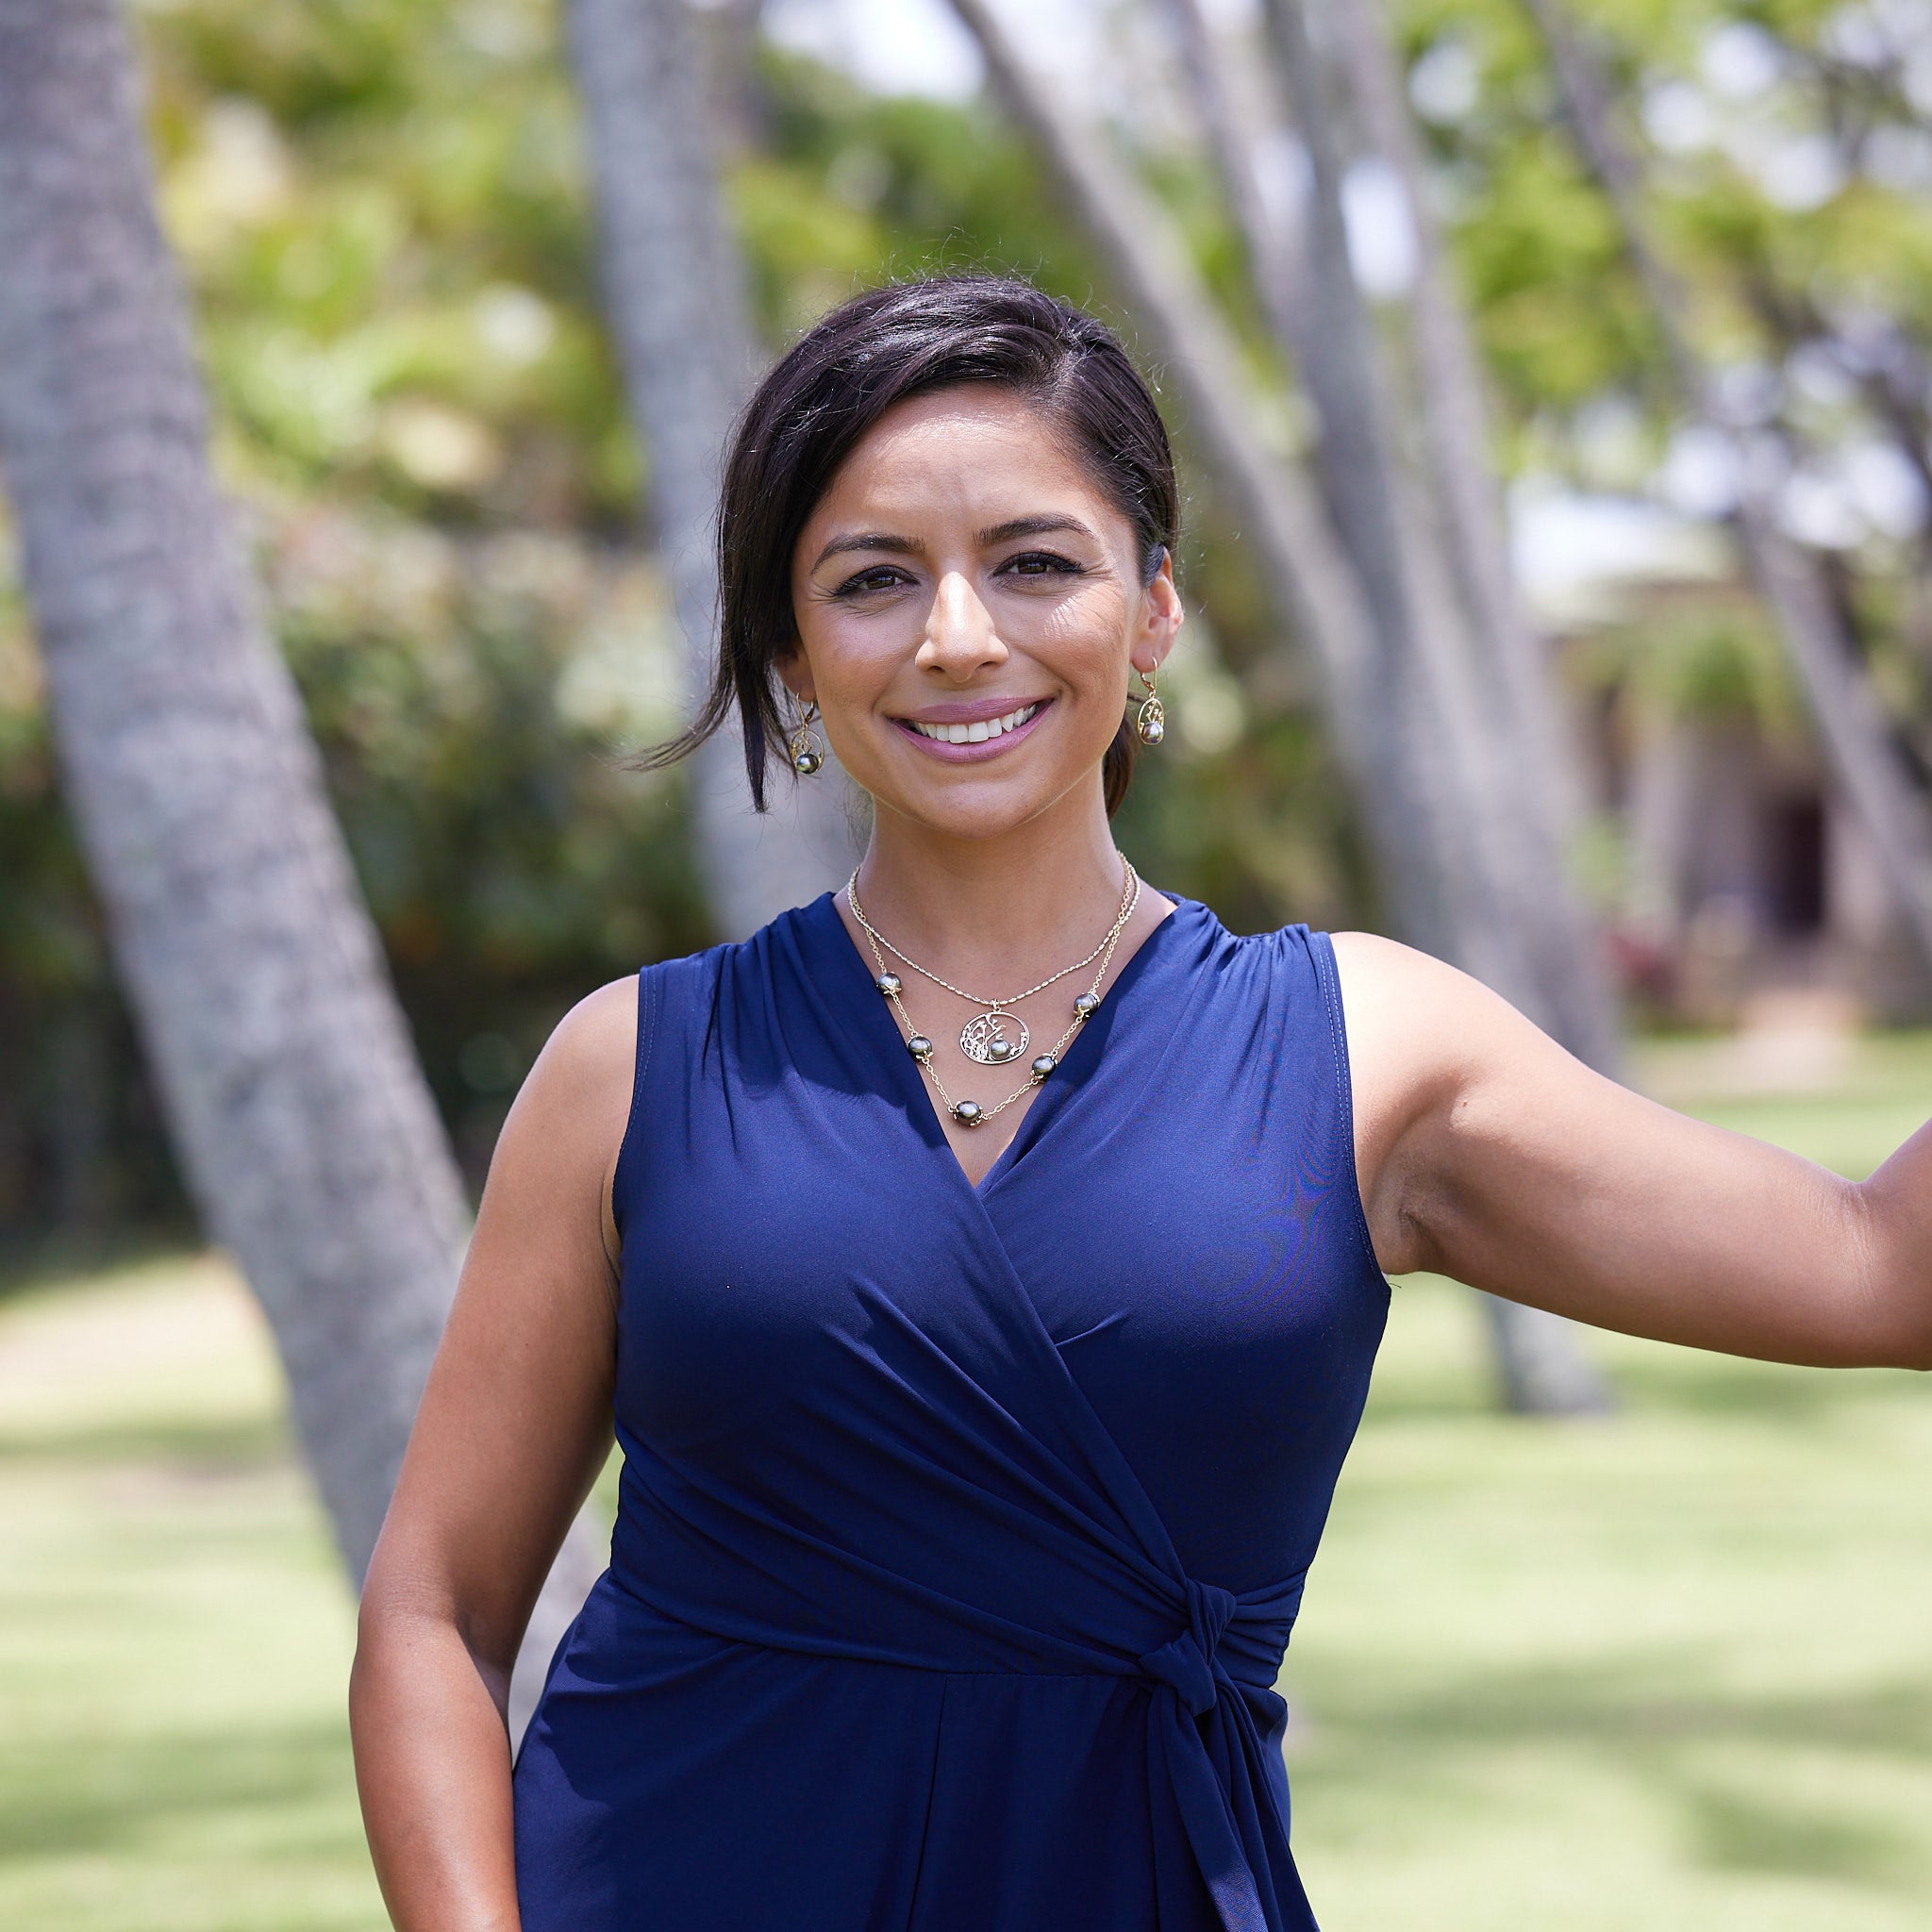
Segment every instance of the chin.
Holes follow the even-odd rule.
[[[1058,804],[1089,775],[1085,772],[1066,774],[1059,784],[1041,783],[1039,779],[974,782],[905,790],[880,800],[896,813],[946,836],[973,840],[993,840],[1021,830]],[[1100,780],[1097,766],[1090,775],[1097,795]]]

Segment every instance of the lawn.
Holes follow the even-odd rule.
[[[1286,1670],[1298,1854],[1326,1932],[1902,1932],[1925,1925],[1932,1893],[1932,1386],[1904,1374],[1790,1371],[1598,1337],[1624,1404],[1613,1422],[1549,1426],[1495,1418],[1468,1298],[1441,1283],[1399,1283],[1389,1344]],[[352,1615],[317,1508],[289,1453],[276,1375],[252,1307],[219,1261],[190,1258],[17,1293],[0,1309],[0,1924],[28,1932],[375,1932],[384,1923],[358,1837],[341,1706]],[[1872,1044],[1818,1093],[1777,1094],[1715,1050],[1660,1048],[1642,1062],[1646,1082],[1674,1102],[1861,1173],[1932,1108],[1932,1040]]]

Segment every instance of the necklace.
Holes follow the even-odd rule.
[[[973,1127],[1000,1113],[1054,1072],[1070,1041],[1101,1006],[1100,992],[1115,946],[1138,902],[1141,880],[1123,855],[1124,880],[1121,908],[1101,943],[1087,957],[1010,998],[983,1002],[911,959],[870,924],[856,896],[857,867],[845,888],[848,904],[868,939],[877,970],[874,985],[891,1003],[905,1032],[908,1050],[928,1076],[951,1116],[962,1125]],[[1097,960],[1100,964],[1090,988],[1074,999],[1073,1019],[1051,1049],[1032,1060],[1029,1079],[989,1109],[969,1099],[953,1100],[934,1065],[932,1041],[917,1030],[904,1006],[902,978],[886,966],[886,950],[924,977],[984,1009],[968,1021],[960,1035],[961,1052],[980,1065],[1008,1064],[1024,1054],[1031,1037],[1023,1021],[1004,1009]]]
[[[882,947],[924,977],[982,1010],[969,1019],[958,1037],[961,1053],[978,1064],[995,1066],[1017,1062],[1024,1055],[1032,1036],[1022,1018],[1006,1009],[1091,964],[1111,950],[1134,908],[1139,893],[1139,878],[1123,854],[1124,888],[1119,914],[1098,945],[1087,956],[1015,995],[987,1000],[969,992],[910,958],[874,927],[860,909],[856,893],[857,867],[847,885],[846,895],[856,919],[868,935],[880,972],[876,984],[889,997],[897,998],[898,976],[889,973],[878,951]]]

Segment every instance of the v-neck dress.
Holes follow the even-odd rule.
[[[1329,941],[1301,926],[1240,938],[1188,898],[1141,943],[981,1185],[967,1181],[889,1011],[826,894],[739,942],[641,973],[636,1093],[614,1179],[623,1263],[614,1404],[624,1471],[609,1567],[559,1647],[513,1773],[518,1887],[525,1932],[1307,1932],[1314,1924],[1290,1853],[1283,1703],[1273,1689],[1388,1310],[1357,1188],[1342,1014]]]

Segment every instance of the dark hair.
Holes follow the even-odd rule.
[[[642,756],[645,767],[659,767],[690,754],[739,712],[753,801],[763,811],[768,757],[786,743],[773,666],[798,644],[790,575],[797,538],[841,464],[878,419],[903,400],[958,386],[979,383],[1024,394],[1059,428],[1139,539],[1143,583],[1150,583],[1177,537],[1179,499],[1169,440],[1154,398],[1116,336],[1100,322],[1016,277],[958,274],[887,286],[862,294],[825,315],[782,357],[762,382],[738,422],[726,462],[717,531],[721,634],[717,666],[703,708],[685,735]],[[1124,719],[1104,758],[1106,809],[1115,811],[1127,788],[1138,741]]]

